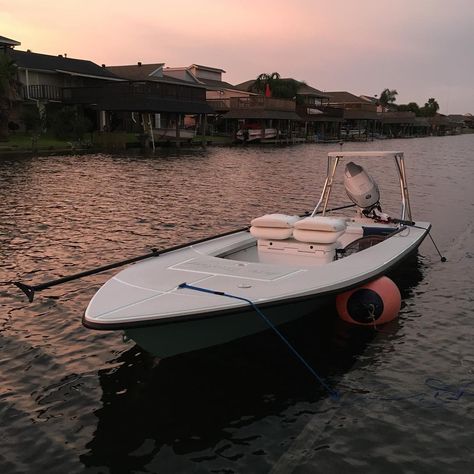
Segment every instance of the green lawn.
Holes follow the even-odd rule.
[[[111,133],[94,133],[92,137],[89,133],[83,138],[82,143],[69,139],[62,140],[47,134],[38,137],[35,145],[33,135],[26,133],[19,133],[11,134],[7,141],[0,141],[0,152],[31,151],[66,150],[78,149],[85,145],[86,147],[92,145],[101,149],[125,149],[128,144],[136,144],[139,140],[136,133],[116,132]],[[206,136],[206,142],[212,144],[224,144],[229,143],[233,140],[227,136],[215,136]],[[192,143],[199,144],[202,142],[202,137],[197,136],[192,139]]]
[[[33,136],[30,134],[16,133],[10,135],[7,141],[0,141],[0,151],[30,150],[34,148]],[[66,149],[71,148],[71,142],[67,140],[61,140],[51,136],[43,135],[37,138],[36,149],[53,149],[57,148],[62,149]]]

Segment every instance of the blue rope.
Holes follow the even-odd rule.
[[[335,390],[334,390],[327,384],[324,381],[309,364],[297,351],[285,337],[277,328],[257,306],[254,302],[249,299],[219,291],[209,289],[190,285],[186,283],[182,283],[177,288],[190,289],[216,295],[223,296],[243,301],[249,304],[255,311],[265,322],[280,338],[287,346],[290,350],[308,370],[327,391],[332,399],[336,401],[340,400],[340,394]]]

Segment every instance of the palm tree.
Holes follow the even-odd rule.
[[[394,89],[392,90],[385,88],[380,95],[379,101],[381,105],[387,107],[394,104],[394,103],[398,94],[397,90]]]
[[[278,72],[274,72],[270,74],[266,73],[260,74],[254,82],[251,88],[251,91],[256,93],[267,94],[267,87],[269,88],[272,97],[291,99],[295,97],[301,84],[297,81],[293,79],[282,79]]]
[[[436,115],[436,114],[439,109],[439,105],[435,98],[429,98],[425,105],[424,104],[425,114],[428,116],[432,116]]]
[[[17,79],[17,68],[13,60],[5,53],[0,53],[0,140],[8,138],[8,124],[11,111],[12,110],[14,101],[18,100],[18,93],[19,83]]]
[[[271,87],[276,80],[280,79],[280,73],[274,72],[270,74],[266,73],[260,74],[254,82],[251,87],[251,91],[257,93],[265,93],[267,85]]]

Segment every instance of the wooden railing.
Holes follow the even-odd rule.
[[[368,103],[367,104],[363,103],[359,103],[357,102],[353,103],[349,102],[345,103],[337,103],[331,102],[329,105],[332,107],[336,107],[343,108],[346,110],[357,110],[361,111],[376,112],[378,107],[374,104]]]
[[[69,87],[64,89],[64,96],[66,101],[89,102],[95,102],[102,98],[112,99],[123,97],[133,97],[169,99],[184,101],[205,101],[205,89],[181,85],[149,81],[131,81],[127,82],[109,83],[98,86],[76,87]]]
[[[63,91],[61,87],[52,85],[46,85],[31,85],[23,87],[23,98],[28,99],[44,100],[59,101],[63,101]]]
[[[266,110],[289,111],[295,111],[296,105],[295,101],[291,100],[271,98],[262,96],[251,96],[247,97],[236,97],[230,98],[230,109],[262,109]]]
[[[230,109],[230,99],[228,98],[226,99],[207,99],[207,102],[214,111],[219,112],[229,111]]]

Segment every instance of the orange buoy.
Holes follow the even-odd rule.
[[[353,324],[362,325],[377,325],[389,322],[396,318],[401,308],[401,295],[397,286],[390,278],[383,276],[362,286],[338,295],[336,299],[336,305],[339,316],[345,321]]]

